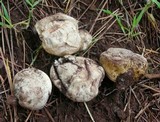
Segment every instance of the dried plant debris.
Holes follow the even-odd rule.
[[[14,78],[14,93],[18,100],[19,104],[23,107],[33,110],[35,110],[42,109],[45,105],[48,99],[50,94],[51,94],[52,86],[51,81],[47,74],[42,71],[38,69],[32,68],[26,68],[28,69],[24,69],[17,73]]]
[[[138,54],[126,49],[120,48],[109,48],[108,50],[102,53],[100,57],[100,61],[106,72],[106,73],[110,79],[111,80],[115,82],[116,82],[118,77],[121,75],[125,74],[124,76],[129,77],[134,77],[131,79],[135,80],[138,80],[140,77],[141,76],[145,74],[148,67],[148,63],[146,58],[141,55]],[[127,74],[128,72],[128,75],[125,75]],[[125,77],[124,80],[126,80]]]
[[[55,61],[50,70],[50,75],[51,79],[56,87],[66,96],[70,99],[77,102],[84,102],[89,101],[95,97],[97,96],[99,87],[105,75],[104,69],[100,66],[94,61],[88,58],[80,57],[79,57],[68,55],[63,58],[59,58],[61,59]]]
[[[51,16],[47,17],[46,17],[42,19],[36,23],[35,27],[41,40],[42,40],[42,45],[46,52],[58,56],[63,56],[72,54],[77,52],[81,50],[83,50],[87,48],[91,42],[92,38],[90,34],[81,30],[79,34],[78,25],[78,21],[72,17],[69,16],[61,13],[58,13]],[[86,36],[87,38],[84,37]],[[87,36],[88,35],[90,36]]]

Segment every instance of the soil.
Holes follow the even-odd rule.
[[[85,29],[95,36],[100,28],[104,25],[104,30],[95,37],[99,40],[85,53],[81,51],[79,54],[92,59],[99,63],[99,57],[101,53],[111,47],[119,47],[132,50],[133,52],[142,53],[144,44],[146,48],[145,55],[149,63],[149,73],[159,73],[160,69],[160,52],[158,49],[160,46],[160,32],[158,28],[160,28],[160,18],[158,13],[160,10],[153,6],[150,10],[157,21],[157,31],[148,20],[146,13],[140,23],[140,27],[136,29],[144,33],[140,36],[130,38],[126,35],[122,35],[122,31],[117,22],[113,23],[116,18],[102,19],[109,15],[102,13],[100,15],[101,20],[96,21],[97,16],[101,8],[103,7],[112,11],[118,10],[124,15],[125,11],[118,1],[112,1],[110,0],[105,4],[106,1],[92,0],[84,0],[78,1],[74,0],[68,5],[67,13],[78,20],[79,20],[79,28]],[[160,95],[155,95],[156,93],[160,93],[160,79],[149,79],[142,77],[139,81],[133,82],[131,78],[120,87],[120,82],[114,83],[106,76],[100,87],[98,96],[92,100],[86,103],[95,121],[96,122],[160,122]],[[34,28],[35,22],[46,16],[52,15],[58,12],[64,12],[67,5],[67,3],[62,0],[49,0],[39,5],[35,8],[31,22],[27,30],[23,25],[19,25],[16,27],[17,31],[7,29],[0,33],[5,35],[5,37],[9,36],[9,45],[6,40],[4,44],[6,48],[2,50],[5,58],[9,60],[9,66],[12,70],[12,79],[16,73],[22,69],[30,65],[36,55],[38,55],[33,65],[35,67],[42,70],[48,74],[53,61],[58,58],[47,53],[42,48],[38,54],[35,51],[41,46],[41,42]],[[12,96],[10,102],[6,102],[9,100],[5,97],[11,95],[7,75],[1,54],[0,61],[0,75],[4,81],[0,87],[0,122],[13,122],[14,118],[19,122],[29,121],[34,122],[92,122],[84,104],[71,101],[67,98],[53,85],[52,95],[50,97],[45,108],[41,110],[32,112],[19,106],[18,104],[12,103]],[[13,24],[27,19],[28,15],[28,8],[24,2],[20,2],[17,0],[10,0],[9,4],[10,6],[10,13]],[[131,16],[133,16],[133,10],[136,10],[144,6],[144,1],[136,1],[124,0],[123,4]],[[17,116],[13,116],[13,105],[16,106]],[[0,40],[1,48],[3,43],[2,37]],[[2,92],[7,90],[6,95]],[[124,26],[128,24],[124,22]],[[125,87],[125,89],[121,89],[121,87]],[[82,13],[86,10],[86,13]],[[11,59],[12,55],[14,59]],[[12,64],[11,61],[15,61]],[[151,87],[145,87],[146,85]],[[12,113],[9,113],[10,109]],[[6,1],[5,5],[7,5]]]

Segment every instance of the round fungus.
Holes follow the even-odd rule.
[[[134,77],[131,79],[136,80],[137,80],[141,77],[140,76],[144,75],[148,67],[148,63],[145,57],[143,57],[143,56],[126,49],[120,48],[109,48],[107,51],[103,52],[100,56],[100,62],[102,65],[106,72],[106,73],[110,79],[111,80],[115,82],[116,82],[118,77],[123,74],[126,74],[122,76],[125,76],[127,78],[131,77],[130,76]],[[125,78],[123,79],[126,80]],[[127,73],[128,71],[128,75]]]
[[[35,68],[27,68],[22,70],[15,75],[13,84],[14,86],[14,93],[18,101],[21,106],[29,109],[34,110],[42,109],[45,105],[51,93],[52,88],[52,84],[50,79],[47,74],[40,70]]]
[[[94,61],[88,58],[86,58],[78,56],[77,57],[75,56],[68,55],[63,58],[59,58],[59,59],[55,61],[50,70],[50,75],[51,79],[56,87],[66,96],[70,99],[77,102],[84,102],[89,101],[95,97],[97,96],[99,87],[105,75],[104,69],[100,66]]]
[[[36,23],[35,27],[38,33],[40,38],[42,41],[42,45],[46,52],[47,52],[54,55],[61,56],[62,56],[75,53],[76,52],[79,50],[82,44],[78,29],[78,21],[71,17],[67,15],[61,13],[57,13],[57,14],[47,17],[46,17],[42,19]]]
[[[86,31],[78,30],[78,21],[72,17],[62,13],[56,13],[56,14],[46,17],[40,20],[36,23],[35,28],[42,42],[42,45],[45,51],[51,54],[58,56],[63,56],[73,54],[79,51],[83,50],[87,48],[91,42],[91,35]]]

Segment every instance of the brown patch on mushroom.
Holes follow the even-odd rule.
[[[100,62],[104,68],[108,76],[112,81],[116,82],[118,77],[123,74],[127,72],[129,77],[130,71],[131,70],[134,72],[130,74],[132,74],[133,80],[138,80],[141,76],[145,74],[148,67],[148,63],[146,59],[141,55],[134,53],[131,51],[126,49],[120,48],[109,48],[109,49],[101,54],[100,58]]]

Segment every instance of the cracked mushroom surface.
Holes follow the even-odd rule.
[[[52,81],[57,88],[66,96],[70,99],[76,102],[84,102],[89,101],[95,97],[97,96],[99,87],[105,75],[104,69],[100,66],[94,61],[88,58],[86,58],[78,56],[74,56],[68,55],[70,56],[66,56],[63,58],[59,58],[59,59],[55,61],[50,70],[50,76]]]
[[[51,16],[46,17],[40,20],[36,23],[35,27],[42,42],[42,45],[45,51],[49,53],[54,55],[61,56],[72,54],[80,50],[82,43],[79,33],[78,28],[78,21],[72,17],[69,16],[61,13],[58,13]]]
[[[115,82],[116,82],[117,78],[119,79],[119,76],[122,75],[126,77],[124,78],[121,77],[121,80],[127,80],[127,76],[128,78],[132,76],[132,78],[130,79],[137,80],[141,77],[139,76],[141,76],[145,74],[148,67],[148,63],[146,58],[141,55],[137,54],[138,53],[133,53],[132,51],[122,48],[109,48],[107,51],[103,52],[100,56],[100,62],[105,70],[106,72],[106,73],[110,79],[111,80]]]
[[[35,110],[42,109],[45,105],[46,104],[52,89],[52,84],[50,79],[47,74],[40,70],[35,68],[27,68],[22,70],[15,75],[13,84],[14,88],[14,93],[16,97],[18,100],[19,104],[23,107],[27,108],[31,110]]]

